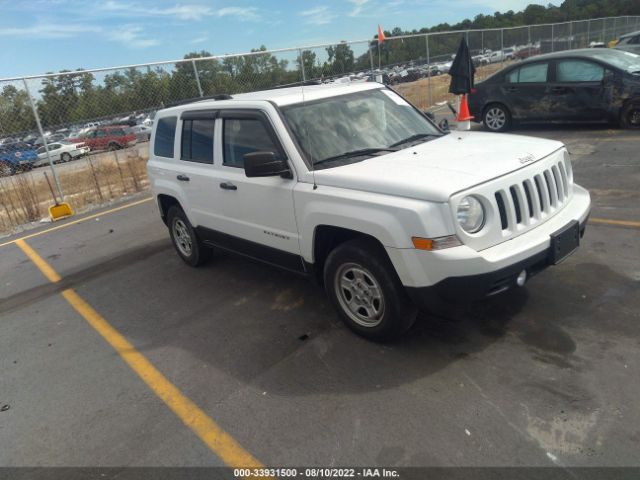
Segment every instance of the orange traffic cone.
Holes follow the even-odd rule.
[[[458,111],[458,115],[456,119],[458,128],[458,130],[470,130],[470,122],[474,117],[470,114],[466,97],[466,95],[462,95]]]

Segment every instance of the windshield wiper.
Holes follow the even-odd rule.
[[[390,144],[390,148],[396,147],[401,145],[407,143],[423,139],[424,138],[434,137],[438,137],[441,136],[437,134],[423,133],[418,133],[397,142],[391,145]]]
[[[370,155],[381,152],[393,152],[398,151],[397,149],[388,147],[390,148],[369,148],[354,150],[330,157],[314,162],[314,166],[315,165],[340,159],[344,158],[348,158],[360,156]]]

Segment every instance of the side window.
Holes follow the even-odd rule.
[[[122,129],[115,129],[111,132],[113,136],[124,136],[125,134],[124,130]]]
[[[640,35],[635,35],[637,36],[632,37],[628,40],[627,44],[634,45],[639,45],[640,43]]]
[[[45,150],[44,146],[37,148],[37,154],[40,154],[45,153],[46,150]]]
[[[104,130],[97,130],[96,133],[96,137],[99,138],[103,138],[108,136],[108,133]]]
[[[602,81],[604,74],[604,67],[593,62],[581,60],[561,60],[557,65],[556,78],[558,82],[593,82]]]
[[[224,120],[223,132],[224,142],[224,156],[223,165],[242,168],[244,167],[244,154],[260,151],[269,151],[278,153],[279,151],[262,121],[255,119],[238,119],[228,118]]]
[[[164,117],[159,120],[157,124],[154,147],[154,155],[164,157],[173,158],[174,154],[174,145],[176,125],[177,117]]]
[[[507,83],[538,83],[547,81],[548,67],[548,63],[544,62],[542,63],[538,63],[521,67],[510,72],[506,77]]]
[[[183,121],[181,144],[181,159],[185,161],[213,164],[213,142],[215,119],[189,119]]]

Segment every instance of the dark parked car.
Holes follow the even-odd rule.
[[[13,143],[7,143],[0,145],[0,176],[7,176],[12,175],[20,171],[30,170],[37,159],[37,154],[35,149],[29,144],[22,142],[15,142]]]
[[[589,121],[615,122],[626,128],[640,129],[640,55],[613,49],[583,49],[536,56],[504,69],[478,84],[469,96],[469,108],[476,121],[482,122],[487,130],[499,132],[509,130],[515,122],[566,122]]]

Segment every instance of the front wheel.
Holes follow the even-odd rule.
[[[411,327],[417,317],[417,310],[408,297],[384,249],[373,240],[365,239],[356,239],[344,243],[331,252],[325,264],[324,275],[325,288],[330,299],[345,323],[351,330],[366,338],[378,341],[391,340],[398,337]]]
[[[620,124],[623,128],[628,129],[640,129],[640,102],[633,102],[626,105],[623,109],[621,113]]]
[[[199,266],[207,262],[212,257],[212,250],[202,244],[182,209],[176,206],[172,206],[167,213],[167,223],[170,233],[171,238],[177,253],[184,262],[193,267]]]
[[[492,132],[504,132],[510,129],[512,124],[512,119],[509,111],[503,104],[491,104],[485,108],[482,118],[484,128]]]
[[[0,162],[0,177],[7,177],[13,175],[15,172],[14,168],[10,163],[6,162]]]
[[[71,155],[67,152],[63,152],[61,155],[61,162],[65,163],[70,161],[72,159]]]

